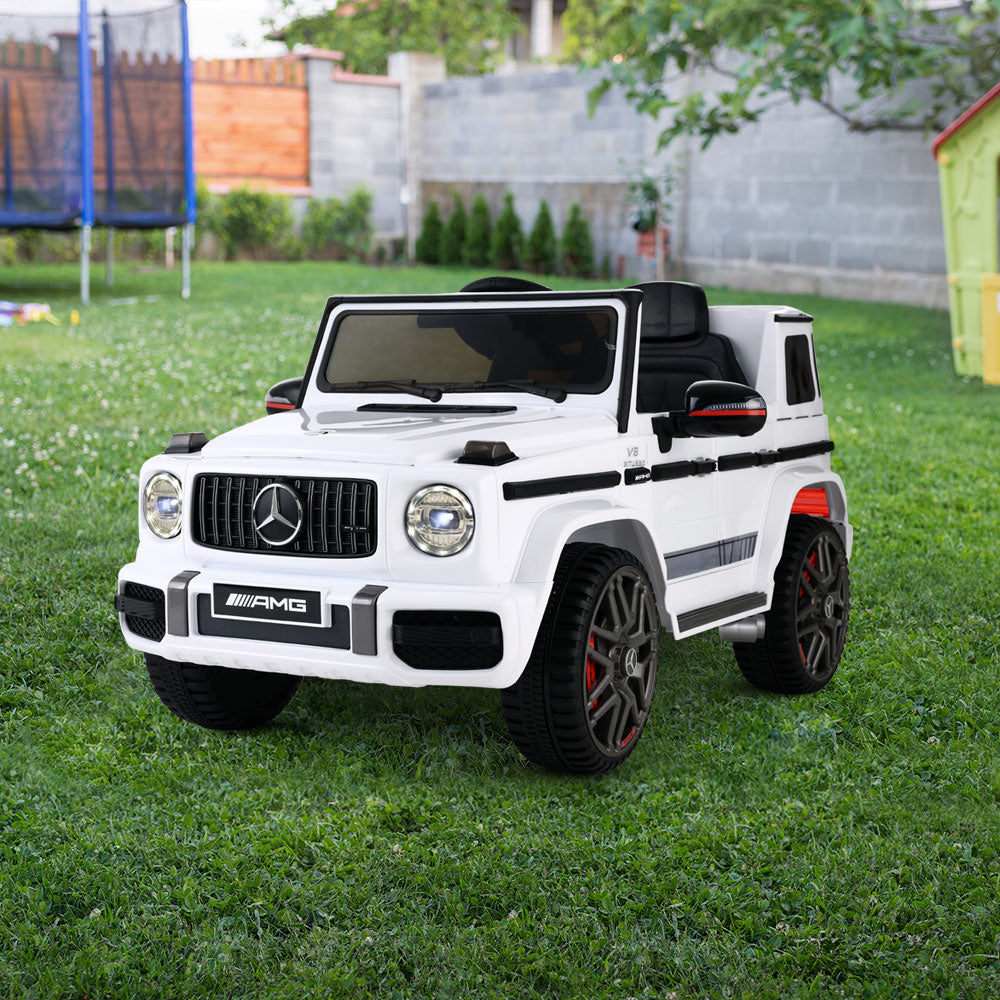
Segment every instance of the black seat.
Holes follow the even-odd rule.
[[[684,409],[686,389],[694,382],[706,379],[715,379],[747,384],[729,338],[709,332],[709,312],[705,291],[696,284],[671,281],[654,281],[634,285],[643,292],[637,388],[637,411],[645,413],[659,413]]]

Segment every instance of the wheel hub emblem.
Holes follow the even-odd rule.
[[[273,483],[260,490],[254,500],[253,509],[253,522],[255,531],[259,538],[267,544],[274,547],[288,546],[298,535],[303,521],[303,506],[298,496],[292,488],[282,483]]]
[[[630,677],[635,675],[638,669],[638,656],[635,648],[629,648],[625,654],[624,665],[626,675]]]
[[[828,619],[833,617],[835,609],[835,602],[832,596],[828,595],[823,602],[822,609],[824,617],[828,618]]]

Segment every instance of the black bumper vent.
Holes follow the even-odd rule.
[[[195,480],[194,538],[199,544],[215,548],[266,554],[351,558],[370,556],[376,549],[376,485],[370,481],[346,479],[302,479],[201,474]],[[288,545],[273,548],[259,537],[254,527],[253,508],[255,498],[264,487],[278,481],[292,488],[299,498],[303,512],[303,523],[296,539]]]
[[[121,594],[116,597],[115,608],[124,615],[126,626],[130,632],[142,638],[156,642],[162,641],[165,634],[165,593],[159,589],[125,581]]]
[[[488,669],[499,663],[503,655],[502,630],[499,616],[491,612],[461,611],[397,611],[393,617],[393,648],[396,656],[409,666],[418,669],[464,670],[469,669]]]

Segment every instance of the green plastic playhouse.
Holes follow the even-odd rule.
[[[998,256],[998,198],[1000,187],[1000,83],[938,135],[932,146],[938,164],[944,225],[954,363],[958,374],[981,375],[985,383],[1000,384],[1000,280]]]

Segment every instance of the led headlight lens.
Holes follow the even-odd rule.
[[[445,485],[433,485],[421,489],[411,498],[406,513],[406,531],[414,546],[426,553],[436,556],[448,556],[458,553],[467,546],[474,533],[475,519],[472,505],[464,494],[453,487]]]
[[[143,513],[147,524],[154,533],[164,539],[173,537],[181,531],[182,515],[182,489],[179,480],[169,473],[158,473],[148,481],[143,492]]]

